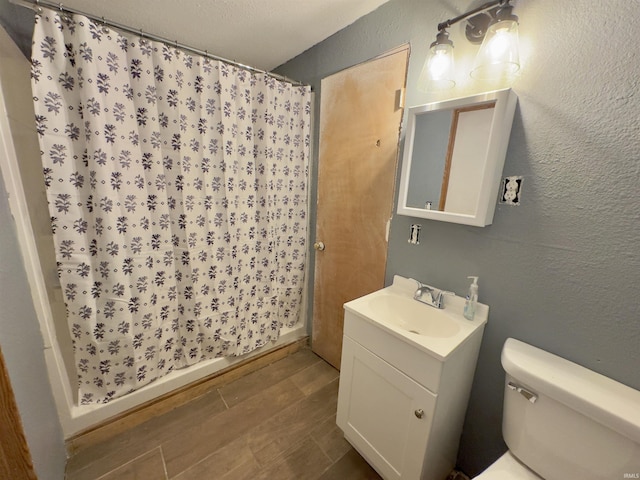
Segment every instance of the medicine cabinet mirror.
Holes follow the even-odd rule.
[[[409,111],[402,168],[398,207],[398,214],[477,226],[486,226],[492,223],[517,100],[510,88],[472,96],[411,107]]]

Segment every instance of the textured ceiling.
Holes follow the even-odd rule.
[[[294,57],[387,2],[388,0],[137,0],[111,0],[107,1],[87,0],[64,0],[63,5],[134,28],[215,54],[219,56],[265,70],[271,70]]]

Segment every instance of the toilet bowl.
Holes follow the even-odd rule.
[[[562,480],[575,478],[582,480],[605,480],[629,478],[639,478],[640,472],[640,392],[604,376],[555,355],[511,338],[504,343],[501,360],[505,373],[505,383],[502,433],[509,450],[475,479],[482,480]]]
[[[517,460],[509,450],[488,468],[474,479],[481,480],[541,480],[541,478]]]

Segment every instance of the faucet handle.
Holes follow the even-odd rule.
[[[455,295],[455,292],[440,290],[439,290],[436,296],[436,298],[434,298],[434,302],[438,308],[444,308],[444,304],[443,303],[445,294],[446,295]]]
[[[433,301],[433,296],[434,290],[430,287],[419,282],[418,283],[419,285],[417,289],[414,294],[414,299],[422,301],[421,299],[422,299],[423,294],[428,293],[431,300],[429,301]]]

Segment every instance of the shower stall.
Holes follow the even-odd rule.
[[[3,54],[2,61],[14,64],[1,100],[7,113],[0,126],[5,151],[1,166],[42,331],[48,371],[63,430],[67,438],[105,420],[267,350],[305,337],[308,177],[311,105],[310,89],[111,28],[79,15],[44,9],[37,18],[32,65],[19,54]]]

